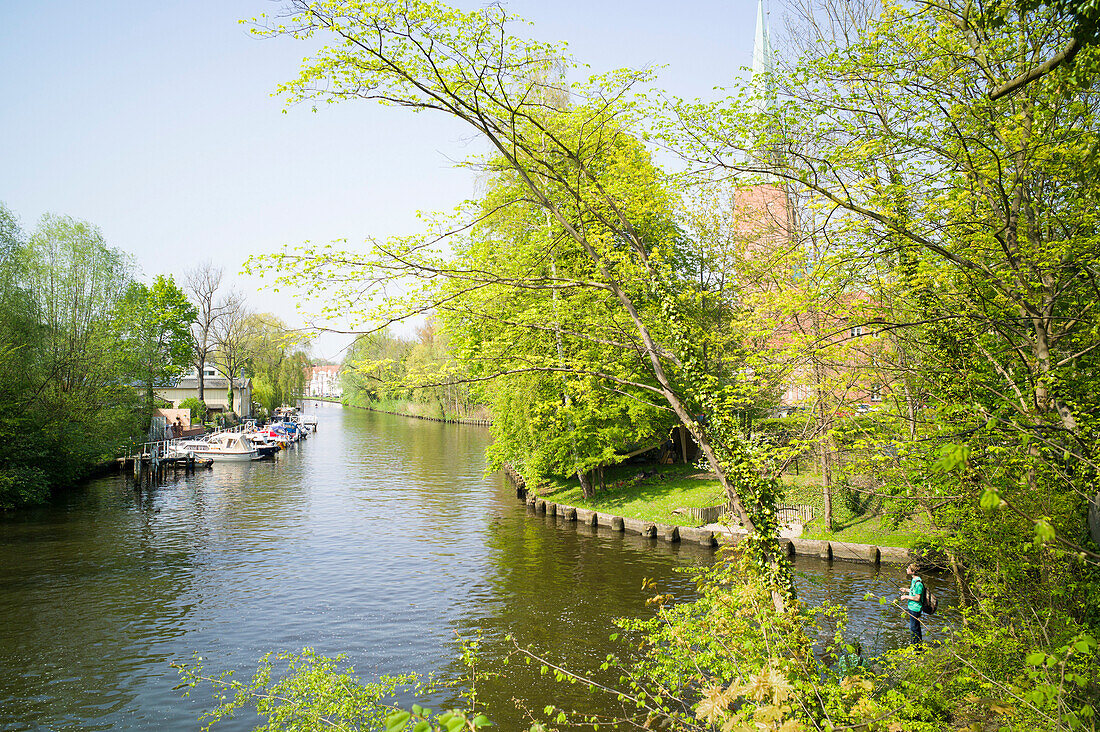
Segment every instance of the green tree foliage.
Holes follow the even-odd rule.
[[[359,337],[348,350],[343,375],[346,402],[362,406],[374,405],[385,410],[411,410],[419,415],[452,418],[468,418],[477,404],[472,400],[470,387],[458,378],[461,369],[452,352],[448,334],[440,331],[434,319],[429,319],[416,332],[416,340],[403,340],[384,333],[373,333]]]
[[[32,296],[21,286],[21,253],[27,242],[18,221],[10,210],[0,203],[0,441],[9,446],[0,457],[0,509],[43,501],[50,491],[49,476],[41,466],[46,462],[49,446],[35,431],[31,408],[35,400],[34,389],[41,375],[37,372],[42,368],[44,335],[37,318],[37,311]]]
[[[179,408],[184,408],[190,410],[190,420],[192,425],[200,424],[205,421],[208,408],[204,401],[194,397],[190,397],[181,401]]]
[[[393,337],[386,332],[365,335],[358,337],[348,349],[344,361],[345,367],[341,377],[343,390],[343,397],[346,403],[358,406],[383,405],[391,406],[397,403],[413,399],[413,389],[404,386],[405,372],[404,363],[413,346],[412,342]]]
[[[1034,58],[1063,47],[1075,26],[1051,8],[1003,7],[1006,23],[984,24],[963,1],[889,6],[860,27],[816,26],[806,53],[775,79],[779,100],[760,113],[727,101],[712,105],[681,105],[678,118],[690,132],[679,140],[686,157],[710,168],[717,159],[732,172],[780,180],[809,199],[808,208],[828,215],[828,234],[858,274],[852,285],[872,294],[883,310],[870,329],[891,341],[875,367],[891,388],[893,408],[876,415],[882,432],[867,436],[867,469],[880,475],[882,490],[895,492],[922,506],[931,525],[927,542],[953,572],[971,624],[956,638],[958,655],[925,658],[917,677],[971,680],[1002,702],[1019,695],[1042,706],[1012,705],[1022,730],[1049,723],[1068,730],[1086,722],[1088,686],[1066,685],[1051,696],[1049,681],[1022,672],[1029,651],[1058,659],[1097,627],[1097,550],[1086,532],[1086,501],[1097,492],[1097,398],[1098,311],[1096,146],[1097,100],[1093,81],[1070,68],[1058,68],[993,101],[985,90],[1027,71]],[[1001,627],[1011,627],[1019,643],[996,641]],[[1082,679],[1093,679],[1096,665],[1084,662]],[[811,41],[847,37],[847,46]]]
[[[616,455],[645,443],[661,443],[676,419],[667,409],[653,403],[653,394],[635,384],[652,385],[651,366],[630,334],[629,317],[610,292],[582,284],[598,276],[587,253],[537,204],[525,198],[525,187],[516,172],[499,162],[487,194],[473,218],[477,221],[452,264],[470,271],[492,272],[497,280],[472,289],[462,280],[449,280],[438,297],[437,309],[461,362],[496,416],[490,460],[495,467],[506,461],[522,470],[533,487],[543,475],[579,475],[587,494],[592,490],[587,473],[617,460]],[[665,257],[675,263],[669,270],[682,278],[682,242],[672,214],[673,203],[639,141],[608,126],[603,146],[593,144],[588,165],[594,175],[616,188],[616,205],[631,218],[635,236],[656,268]],[[570,223],[594,241],[614,241],[616,235],[596,216],[571,204],[567,191],[548,185]],[[622,279],[635,278],[631,300],[653,329],[659,328],[664,313],[623,252],[608,253],[623,260]],[[582,128],[590,110],[579,108],[557,113],[555,135],[580,135],[570,125]],[[564,166],[559,175],[577,177]],[[703,329],[708,325],[697,319],[693,324]]]
[[[473,261],[450,262],[438,242],[450,242],[457,230],[445,225],[425,235],[376,245],[366,255],[319,248],[252,261],[252,267],[266,263],[283,270],[283,280],[332,299],[331,311],[372,322],[373,327],[438,307],[447,280],[470,291],[483,287],[541,290],[545,296],[569,288],[611,308],[605,322],[617,325],[612,360],[585,364],[585,375],[598,381],[601,388],[636,396],[671,414],[691,431],[725,491],[734,514],[750,532],[749,548],[768,573],[774,601],[779,608],[793,595],[793,583],[777,535],[776,502],[779,491],[776,478],[742,439],[742,425],[733,415],[743,402],[747,380],[724,378],[724,374],[747,374],[735,349],[716,357],[717,346],[695,316],[710,295],[681,276],[672,229],[658,227],[666,199],[663,180],[655,188],[640,146],[628,144],[639,123],[639,109],[630,89],[650,78],[646,72],[617,71],[562,90],[545,81],[554,69],[571,63],[558,47],[517,38],[507,32],[511,18],[497,6],[470,13],[427,2],[373,3],[296,1],[288,4],[289,13],[266,32],[304,39],[324,36],[334,41],[306,62],[299,77],[279,88],[291,101],[371,99],[416,110],[440,110],[482,134],[497,157],[486,162],[490,171],[504,171],[524,199],[541,212],[554,231],[542,244],[569,241],[562,258],[577,257],[555,276],[541,268],[522,275],[478,268]],[[375,291],[403,285],[410,294],[365,313],[362,304],[375,302]],[[643,381],[621,365],[624,361],[646,369]],[[561,368],[538,362],[534,368],[548,373]],[[548,103],[556,94],[566,97],[567,104]]]
[[[240,347],[245,359],[241,372],[251,377],[254,400],[271,415],[277,407],[294,404],[304,394],[307,383],[307,372],[309,367],[308,338],[300,332],[290,329],[281,319],[269,314],[248,315],[242,322]]]
[[[201,685],[210,685],[223,702],[205,714],[200,721],[206,722],[205,730],[243,710],[254,710],[266,721],[255,729],[262,731],[309,732],[320,729],[371,731],[381,729],[393,705],[392,699],[398,690],[425,690],[413,675],[385,676],[373,682],[362,682],[351,667],[341,668],[343,657],[325,657],[306,647],[301,653],[265,656],[252,679],[245,683],[232,678],[231,672],[214,676],[205,673],[201,657],[191,664],[175,665],[188,692]]]
[[[143,389],[146,414],[151,415],[154,405],[156,388],[168,386],[189,369],[193,359],[193,348],[190,333],[197,311],[171,277],[161,275],[149,286],[136,282],[131,284],[117,308],[116,323],[119,330],[119,340],[126,354],[128,370]]]
[[[0,429],[10,447],[3,459],[4,486],[0,490],[0,507],[44,501],[50,488],[70,483],[85,473],[92,464],[111,456],[138,428],[134,418],[135,394],[126,382],[124,368],[113,337],[112,316],[129,280],[129,263],[124,255],[108,247],[94,226],[68,218],[46,215],[25,241],[11,223],[15,219],[5,209],[0,217],[5,234],[0,329],[4,340],[0,350],[0,387],[4,392]]]

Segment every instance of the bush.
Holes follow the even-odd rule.
[[[13,465],[0,469],[0,510],[45,503],[50,495],[50,486],[45,472],[39,468],[23,465]]]
[[[190,418],[191,424],[198,424],[204,421],[208,410],[206,403],[204,401],[194,397],[192,397],[182,401],[178,407],[183,408],[190,409]]]

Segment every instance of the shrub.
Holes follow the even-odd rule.
[[[204,421],[207,413],[207,406],[204,401],[194,397],[191,397],[182,401],[179,406],[190,410],[190,418],[191,424],[197,424]]]

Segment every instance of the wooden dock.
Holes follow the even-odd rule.
[[[209,458],[196,458],[194,454],[178,454],[171,449],[173,441],[144,442],[126,455],[117,459],[120,473],[130,469],[136,485],[140,485],[147,479],[152,482],[161,478],[168,471],[175,473],[181,470],[188,474],[198,468],[209,468],[214,461]]]

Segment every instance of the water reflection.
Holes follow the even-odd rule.
[[[210,697],[181,698],[169,662],[187,660],[196,650],[209,660],[209,667],[249,673],[264,653],[312,646],[324,654],[342,653],[364,676],[411,671],[460,676],[458,639],[483,635],[483,664],[494,669],[511,647],[507,634],[574,669],[593,670],[607,652],[614,617],[646,615],[642,577],[655,578],[663,591],[690,598],[692,582],[676,569],[713,562],[713,552],[691,544],[673,545],[529,514],[502,476],[483,474],[487,430],[416,421],[328,406],[317,408],[319,433],[272,463],[226,464],[136,492],[124,477],[105,478],[73,491],[52,507],[0,518],[0,728],[112,729],[191,728]],[[801,561],[798,568],[821,582],[800,581],[804,594],[849,602],[855,625],[885,646],[906,640],[904,621],[861,596],[906,584],[900,569],[878,573],[860,566]],[[479,690],[504,730],[519,726],[511,699],[539,709],[547,703],[592,705],[588,694],[552,683],[527,667],[508,666],[508,675],[486,681]],[[244,730],[256,721],[245,717],[225,726]]]

